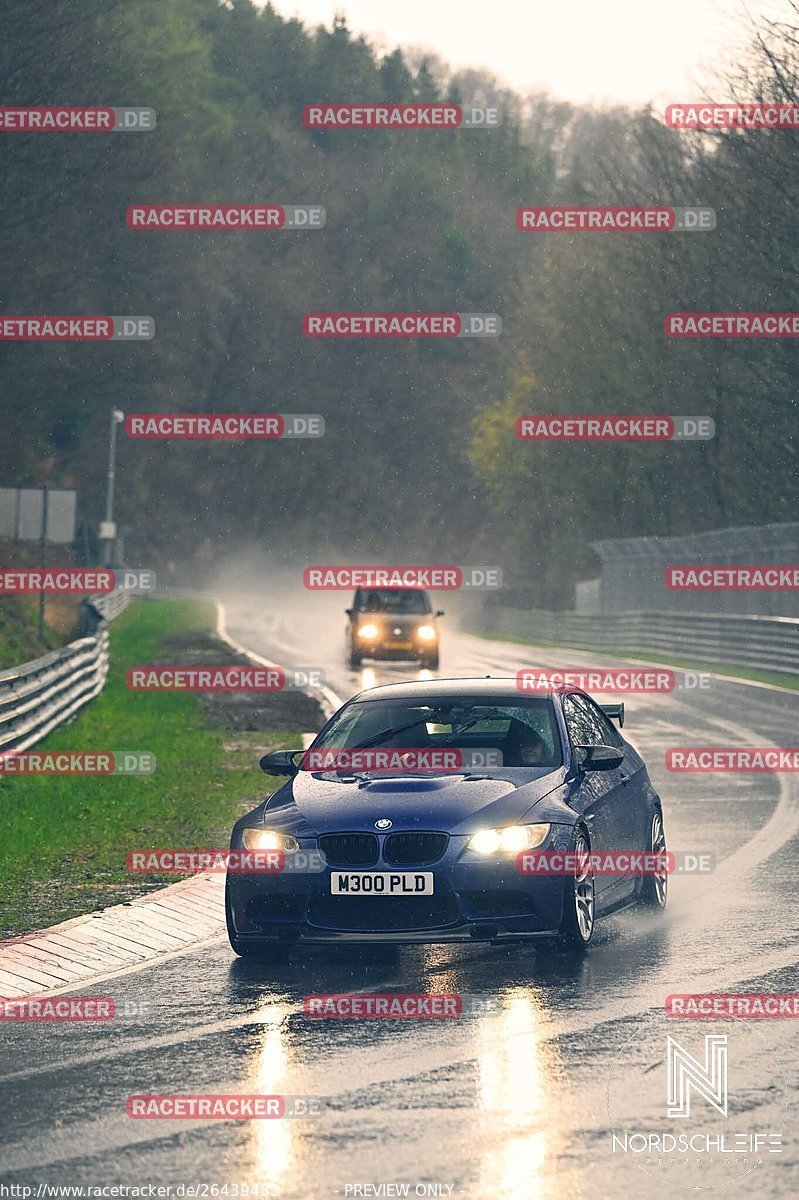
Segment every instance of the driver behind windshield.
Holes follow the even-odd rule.
[[[369,591],[361,603],[360,611],[372,613],[399,613],[422,614],[428,611],[424,598],[421,592],[395,590],[384,590],[380,591]]]
[[[556,766],[560,761],[559,744],[550,705],[545,701],[538,704],[512,705],[450,705],[395,707],[376,702],[363,701],[353,704],[344,717],[340,728],[328,730],[321,744],[346,749],[369,747],[421,749],[433,749],[449,745],[465,750],[477,748],[499,750],[504,767]]]

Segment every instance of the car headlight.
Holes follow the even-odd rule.
[[[254,828],[244,828],[242,835],[243,846],[249,850],[260,850],[273,851],[278,850],[284,853],[296,853],[299,849],[299,842],[294,836],[273,831]]]
[[[541,824],[508,827],[500,829],[487,829],[479,831],[470,838],[467,848],[476,853],[487,856],[502,853],[515,854],[538,847],[544,842],[549,833],[550,824]]]
[[[434,627],[430,625],[423,625],[418,627],[417,632],[418,637],[424,640],[433,640],[436,636],[436,631]]]
[[[377,626],[373,624],[366,624],[358,628],[357,632],[359,637],[367,639],[371,639],[375,638],[380,634]]]

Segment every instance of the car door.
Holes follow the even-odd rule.
[[[626,790],[624,808],[621,814],[622,826],[618,832],[625,849],[641,851],[649,848],[649,817],[653,792],[644,761],[635,749],[625,741],[608,717],[590,697],[582,696],[581,700],[592,712],[595,719],[604,730],[607,743],[622,750],[624,754],[624,761],[620,770],[622,782]]]
[[[631,849],[631,835],[628,827],[627,808],[627,777],[623,766],[609,771],[590,771],[581,773],[576,777],[569,803],[582,814],[589,832],[592,850],[600,853]],[[607,730],[594,712],[596,706],[580,693],[569,693],[562,698],[563,713],[572,746],[618,745],[618,740],[609,744]],[[598,874],[595,882],[598,905],[604,910],[625,898],[635,885],[628,873]]]

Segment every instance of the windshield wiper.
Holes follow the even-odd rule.
[[[404,732],[430,720],[431,713],[429,712],[422,716],[397,727],[390,727],[353,746],[341,748],[348,750],[356,750],[367,749],[377,745],[389,738],[395,737]],[[437,745],[447,745],[463,732],[482,721],[501,713],[501,709],[495,706],[466,721],[456,728],[442,740],[435,743]]]
[[[451,744],[452,740],[468,729],[481,721],[489,719],[502,711],[498,707],[494,707],[465,722],[456,728],[437,745],[447,745]]]
[[[396,736],[429,720],[429,714],[412,721],[398,727],[385,729],[362,742],[352,747],[346,747],[343,749],[352,750],[366,749],[376,745],[388,738]]]

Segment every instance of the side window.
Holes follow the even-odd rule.
[[[585,697],[580,697],[580,703],[588,712],[594,725],[598,727],[604,744],[618,748],[622,748],[623,742],[618,732],[604,712],[591,700]]]
[[[562,703],[564,716],[571,741],[575,745],[589,746],[601,743],[601,738],[598,734],[598,730],[594,728],[587,712],[579,703],[578,697],[574,695],[566,695]]]

